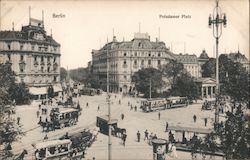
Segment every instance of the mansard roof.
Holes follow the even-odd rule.
[[[106,44],[104,46],[101,50],[122,49],[153,49],[168,50],[168,48],[166,48],[165,43],[160,41],[158,42],[153,42],[148,39],[140,39],[134,38],[133,40],[129,41],[123,41],[121,42],[113,41]]]
[[[60,44],[54,40],[51,36],[47,35],[46,36],[46,31],[40,29],[39,31],[38,29],[31,26],[26,26],[21,28],[23,29],[20,31],[0,31],[0,41],[26,41],[38,43],[45,43],[57,46],[60,46]],[[43,40],[37,40],[32,38],[30,34],[30,33],[34,33],[32,32],[36,32],[42,34],[43,34],[44,38]]]

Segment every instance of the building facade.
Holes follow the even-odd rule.
[[[54,92],[61,90],[60,83],[60,44],[55,41],[52,36],[46,34],[44,27],[43,21],[38,20],[30,18],[29,25],[22,27],[21,31],[0,31],[0,63],[9,64],[16,75],[16,81],[26,83],[30,88],[31,95],[32,94],[42,95],[47,93],[47,87],[51,85],[54,86]]]
[[[150,36],[146,33],[135,33],[134,38],[130,41],[124,41],[118,42],[115,36],[113,37],[113,41],[106,44],[99,50],[92,50],[92,63],[93,75],[94,73],[101,84],[102,89],[106,90],[107,74],[107,70],[109,70],[109,87],[110,91],[117,92],[122,92],[126,93],[134,89],[134,86],[132,82],[132,74],[143,68],[153,67],[154,68],[159,68],[163,65],[168,63],[170,59],[174,59],[173,55],[170,51],[165,45],[165,43],[157,40],[157,38],[154,42],[150,40]]]
[[[195,55],[184,54],[184,55],[180,53],[179,55],[175,55],[175,57],[177,61],[177,62],[182,63],[187,72],[190,73],[191,76],[196,78],[201,77],[200,67],[197,56]]]
[[[244,56],[246,55],[241,54],[238,50],[238,52],[226,54],[230,60],[231,59],[233,62],[237,62],[241,64],[242,64],[242,65],[249,73],[249,67],[250,63],[249,60]]]

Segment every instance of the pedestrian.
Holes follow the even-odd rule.
[[[86,107],[88,107],[88,101],[86,104]]]
[[[18,115],[17,119],[17,123],[19,126],[20,122],[20,117]]]
[[[137,107],[136,104],[134,108],[135,110],[136,111],[137,111]]]
[[[122,112],[121,116],[121,120],[125,119],[124,118],[124,114]]]
[[[42,117],[40,116],[38,124],[41,124],[42,120]]]
[[[100,108],[100,107],[99,104],[97,109],[99,112]]]
[[[169,131],[168,130],[168,122],[166,122],[166,127],[165,132]]]
[[[140,142],[140,132],[138,130],[137,135],[137,141]]]
[[[37,118],[38,118],[40,114],[39,109],[37,112]]]
[[[160,112],[158,112],[158,118],[160,121],[160,116],[161,116]]]
[[[47,133],[44,138],[44,140],[48,140],[48,138]]]
[[[205,128],[207,125],[207,118],[204,119],[205,124]]]
[[[133,110],[133,107],[131,103],[130,111],[131,110]]]
[[[64,138],[66,139],[69,139],[69,136],[67,131]]]
[[[195,123],[197,118],[195,114],[193,117],[194,123]]]
[[[121,100],[119,98],[119,104],[121,104]]]
[[[126,133],[124,133],[123,136],[122,140],[123,138],[123,145],[125,146],[126,139],[127,137]]]
[[[157,139],[156,133],[152,138],[153,139]]]
[[[45,122],[48,123],[48,120],[46,116]]]
[[[148,141],[148,133],[147,128],[145,132],[144,131],[145,135],[144,140],[146,140],[147,139]]]
[[[8,118],[10,118],[11,111],[9,109],[8,114]]]

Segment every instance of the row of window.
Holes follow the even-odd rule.
[[[7,60],[10,61],[11,61],[11,54],[8,54],[7,56]],[[20,55],[20,61],[24,61],[24,56],[22,55]],[[51,57],[49,56],[47,56],[47,62],[50,62]],[[39,57],[41,58],[41,62],[44,62],[44,56]],[[37,57],[39,56],[34,56],[34,61],[37,61]],[[53,60],[54,64],[56,61],[56,57],[54,57]]]
[[[127,61],[125,59],[123,62],[123,65],[127,65]],[[161,65],[161,60],[157,60],[157,64],[160,65]],[[135,61],[134,59],[134,65],[137,65],[138,64],[136,59]],[[144,60],[141,60],[141,65],[144,65]],[[151,65],[151,60],[148,60],[148,65]]]
[[[146,56],[151,57],[153,54],[150,53],[152,52],[146,53],[137,54],[137,52],[135,52],[134,55],[131,55],[135,57],[140,56]],[[125,51],[123,55],[124,57],[128,56],[126,52]],[[160,57],[161,57],[161,53],[158,53],[157,56]]]
[[[39,45],[38,47],[38,51],[43,51],[47,52],[48,50],[48,46],[46,45]],[[56,52],[57,51],[57,47],[51,47],[51,50],[49,51],[54,52],[52,51]],[[10,43],[7,44],[8,50],[11,50],[12,49]],[[20,46],[20,50],[23,50],[24,48],[24,46],[21,42]],[[35,49],[35,45],[32,45],[31,48],[32,51],[36,50]]]

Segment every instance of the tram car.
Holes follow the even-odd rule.
[[[167,109],[175,108],[180,107],[184,107],[188,106],[188,98],[186,97],[170,97],[168,98],[157,98],[145,99],[141,100],[141,109],[145,112],[150,112],[162,110]]]
[[[80,94],[83,95],[93,96],[97,94],[97,90],[93,88],[89,88],[85,87],[80,90]]]
[[[174,108],[183,107],[187,107],[189,103],[189,101],[187,97],[181,97],[178,96],[174,97],[170,97],[166,99],[167,101],[167,108]]]
[[[51,140],[43,142],[38,143],[34,145],[33,145],[35,149],[35,153],[34,155],[36,160],[66,160],[73,156],[72,155],[73,151],[72,144],[71,140],[67,139],[63,139],[65,140]]]
[[[91,132],[87,130],[84,130],[84,131],[71,134],[67,135],[69,134],[67,134],[58,139],[62,140],[64,139],[68,139],[72,142],[73,154],[77,154],[76,153],[84,151],[87,147],[90,147],[93,142],[94,142],[96,137]]]
[[[151,99],[145,99],[141,101],[141,109],[145,112],[151,112],[159,110],[162,110],[166,108],[167,102],[165,98],[153,98]]]
[[[71,126],[76,124],[78,120],[79,112],[79,110],[78,109],[70,108],[61,108],[56,110],[55,109],[52,113],[51,111],[50,117],[51,121],[54,125],[55,128],[64,128],[66,126]]]

